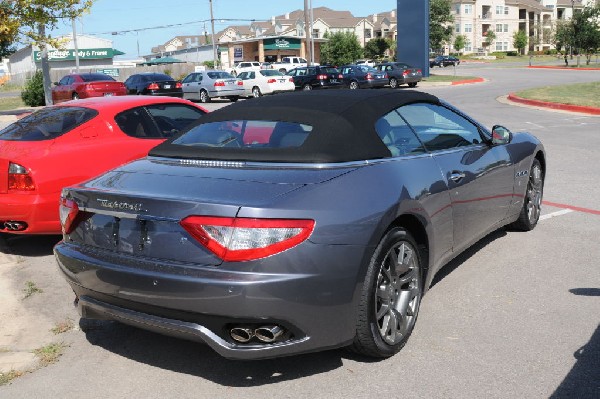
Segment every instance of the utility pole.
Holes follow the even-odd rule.
[[[311,61],[314,65],[315,61],[315,43],[314,38],[312,33],[313,31],[313,26],[314,18],[313,13],[312,0],[309,0],[310,18],[310,28],[311,36],[310,34],[311,42]]]
[[[48,57],[48,48],[45,42],[40,45],[41,55],[41,66],[43,77],[43,84],[45,100],[46,105],[51,105],[54,103],[52,101],[51,88],[50,69]],[[45,38],[45,27],[44,23],[39,23],[38,28],[38,32],[40,37]]]
[[[212,0],[209,0],[210,8],[211,28],[211,38],[213,53],[213,68],[217,69],[217,52],[215,40],[214,19],[213,13]]]
[[[76,72],[79,73],[79,65],[80,67],[79,58],[78,45],[77,40],[76,25],[75,18],[72,18],[72,22],[73,40],[74,47],[75,53],[75,58]],[[138,57],[139,55],[139,47],[138,49]]]
[[[313,61],[310,46],[310,39],[312,35],[312,32],[309,32],[311,27],[311,24],[309,24],[309,13],[308,0],[304,0],[304,18],[305,34],[306,44],[305,42],[305,47],[308,54],[308,64],[310,67],[313,63]]]

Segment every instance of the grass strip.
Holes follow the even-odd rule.
[[[595,107],[600,108],[600,81],[598,82],[582,83],[562,85],[552,86],[546,86],[524,90],[516,93],[517,96],[527,99],[566,104]]]

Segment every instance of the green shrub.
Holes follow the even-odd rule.
[[[558,51],[555,49],[548,49],[550,50],[546,50],[543,52],[547,55],[554,55],[558,54]]]
[[[29,81],[26,82],[24,89],[21,93],[21,98],[24,103],[28,106],[41,106],[45,105],[45,97],[43,83],[43,75],[41,70],[37,70],[34,74]]]
[[[510,56],[517,56],[520,54],[516,51],[509,51],[505,53],[507,54],[505,55]]]
[[[506,52],[492,52],[490,55],[496,56],[496,59],[504,59],[506,56],[507,55]]]
[[[203,64],[205,66],[209,69],[214,69],[215,65],[214,67],[214,61],[204,61]]]

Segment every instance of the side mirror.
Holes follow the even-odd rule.
[[[495,125],[492,129],[492,145],[501,145],[510,143],[512,139],[512,133],[508,129],[503,126],[499,125]]]
[[[61,84],[58,82],[54,82],[52,83],[56,86],[59,86]]]

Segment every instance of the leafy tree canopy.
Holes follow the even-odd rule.
[[[382,58],[386,50],[390,48],[390,43],[388,40],[381,38],[375,38],[366,43],[364,50],[364,54],[366,58],[370,58],[375,59]]]
[[[453,22],[453,18],[451,14],[451,8],[452,0],[430,0],[429,40],[430,48],[435,50],[441,48],[444,43],[449,43],[451,39],[453,31],[453,28],[451,24]]]
[[[329,40],[321,45],[321,62],[339,66],[352,63],[357,59],[361,58],[363,54],[363,50],[356,35],[352,32],[338,32],[331,34],[328,31],[325,35]]]

